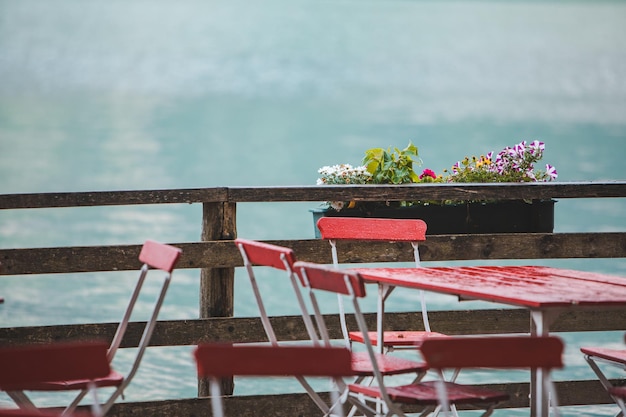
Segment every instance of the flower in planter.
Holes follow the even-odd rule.
[[[426,170],[419,176],[415,171],[413,167],[421,165],[417,147],[410,142],[407,147],[401,150],[397,148],[373,148],[366,150],[361,166],[354,167],[348,164],[321,167],[318,172],[321,176],[317,181],[318,185],[327,184],[331,185],[340,184],[401,184],[425,182],[433,182],[438,176],[431,170]],[[344,208],[359,208],[363,210],[369,210],[379,206],[397,206],[411,204],[407,202],[348,202],[330,201],[326,204],[338,212]]]
[[[371,183],[372,179],[372,175],[365,166],[360,166],[354,167],[349,164],[339,164],[341,165],[325,166],[319,169],[318,172],[321,176],[317,181],[317,185],[321,185],[325,184],[329,185],[344,184],[364,184]],[[330,201],[326,203],[336,211],[339,211],[345,207],[352,208],[355,206],[355,202]]]
[[[372,175],[365,166],[360,166],[354,167],[349,164],[339,164],[341,165],[325,166],[319,169],[318,172],[321,176],[317,181],[317,185],[321,185],[325,184],[329,185],[342,184],[366,184],[372,182]]]
[[[547,163],[544,170],[535,169],[535,164],[542,159],[546,144],[536,140],[529,144],[523,141],[513,147],[506,147],[494,157],[493,152],[483,155],[478,158],[473,155],[471,159],[467,157],[453,165],[450,173],[443,178],[447,182],[528,182],[550,181],[556,179],[558,175],[556,169]]]
[[[557,178],[557,170],[547,163],[544,170],[535,168],[535,164],[542,159],[545,146],[543,142],[536,140],[529,144],[523,141],[511,147],[506,147],[494,156],[493,152],[477,157],[466,157],[452,166],[451,171],[445,170],[443,175],[437,175],[432,169],[424,169],[420,175],[415,172],[414,167],[422,164],[417,147],[411,143],[403,150],[396,148],[373,148],[366,150],[361,166],[356,167],[346,164],[323,167],[318,171],[321,175],[316,184],[387,184],[469,182],[479,183],[498,182],[529,182],[550,181]],[[363,211],[370,211],[382,207],[403,207],[415,205],[460,203],[452,201],[411,201],[389,202],[326,202],[330,207],[338,211],[344,208],[357,208]]]
[[[439,179],[440,181],[441,177],[438,178],[435,172],[429,169],[424,169],[422,173],[419,177],[420,181],[425,182],[435,182]]]

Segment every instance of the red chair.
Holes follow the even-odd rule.
[[[545,388],[549,389],[558,415],[557,400],[548,372],[552,368],[562,367],[562,357],[563,345],[559,338],[552,337],[540,338],[518,337],[434,337],[423,341],[420,350],[428,366],[442,376],[445,369],[459,369],[477,367],[544,369]],[[439,379],[435,381],[415,382],[400,386],[387,386],[380,369],[374,365],[376,385],[350,384],[348,388],[350,401],[368,415],[378,415],[373,405],[379,405],[381,400],[386,407],[386,415],[404,416],[401,406],[405,404],[417,404],[427,408],[422,416],[431,411],[438,414],[440,408],[447,412],[459,404],[479,406],[485,406],[485,416],[489,415],[495,406],[500,402],[508,399],[508,395],[502,392],[477,388]],[[359,306],[359,298],[365,297],[365,286],[362,277],[357,273],[305,262],[296,262],[294,268],[308,284],[312,290],[330,291],[345,296],[351,300],[359,329],[363,334],[368,354],[374,359],[375,354],[373,344],[369,341],[366,323]],[[314,296],[312,302],[314,306],[316,319],[323,320]],[[324,326],[320,330],[324,335]]]
[[[259,311],[262,324],[268,340],[274,346],[279,346],[279,341],[274,330],[260,291],[255,273],[254,266],[260,266],[269,267],[284,272],[285,278],[289,281],[301,309],[305,307],[297,279],[293,271],[293,265],[295,258],[293,251],[289,248],[269,244],[252,240],[237,238],[235,243],[241,254]],[[322,412],[326,413],[330,410],[329,406],[306,380],[303,376],[299,375],[295,377]],[[311,318],[307,315],[303,316],[305,328],[309,331],[309,337],[316,337],[311,333],[312,325]]]
[[[421,351],[424,358],[431,368],[441,372],[446,369],[490,368],[495,369],[521,369],[542,370],[544,375],[542,389],[545,390],[544,397],[549,398],[555,416],[559,417],[558,398],[550,374],[551,370],[563,367],[562,359],[564,347],[562,340],[555,336],[539,337],[515,336],[492,336],[488,337],[473,337],[435,338],[424,341]],[[501,392],[445,381],[441,378],[433,382],[423,382],[417,390],[411,386],[389,388],[389,393],[398,403],[428,403],[432,399],[425,399],[421,394],[431,395],[434,386],[438,404],[446,412],[450,411],[450,405],[469,405],[486,410],[483,416],[489,416],[497,404],[508,399],[508,394]]]
[[[224,408],[221,387],[220,378],[231,378],[235,376],[278,377],[287,376],[329,377],[336,382],[340,377],[352,375],[351,356],[350,351],[344,348],[333,348],[302,346],[242,345],[210,344],[203,344],[198,346],[194,353],[197,364],[198,376],[208,378],[211,390],[212,416],[217,417],[224,416]],[[341,407],[336,407],[332,410],[332,415],[336,416],[343,415]],[[263,415],[262,410],[256,410],[256,415]],[[338,401],[333,401],[334,404],[342,404]],[[337,397],[338,393],[334,392],[333,396]]]
[[[427,226],[424,221],[416,219],[396,219],[345,217],[323,217],[317,223],[322,239],[328,240],[331,246],[334,267],[339,267],[337,241],[364,241],[407,242],[412,245],[414,260],[416,267],[420,266],[418,243],[426,240],[426,232]],[[424,292],[420,290],[419,294],[420,298],[424,331],[383,331],[383,344],[379,347],[379,351],[383,352],[383,347],[388,350],[403,348],[416,349],[426,338],[435,336],[442,337],[446,335],[431,331]],[[340,300],[340,310],[342,330],[346,339],[351,342],[364,342],[362,333],[355,331],[348,331],[343,305]],[[382,309],[382,300],[386,299],[393,291],[393,287],[381,286],[379,290],[379,305],[378,328],[382,329],[384,316],[380,313]],[[378,346],[378,332],[370,332],[369,337],[372,343]]]
[[[92,407],[92,414],[97,417],[102,415],[95,393],[95,380],[109,375],[111,371],[107,355],[108,344],[100,342],[83,342],[81,343],[62,343],[6,347],[0,348],[0,390],[19,396],[22,391],[27,390],[37,389],[48,381],[78,379],[89,381],[87,385],[94,395]],[[59,416],[62,413],[44,412],[33,407],[23,409],[0,409],[0,417]]]
[[[358,328],[363,335],[365,352],[356,352],[352,354],[358,356],[360,360],[367,363],[368,369],[368,374],[362,373],[361,377],[370,376],[372,380],[364,384],[354,383],[343,388],[355,393],[354,387],[362,387],[366,390],[373,381],[384,388],[384,377],[394,375],[407,373],[405,362],[413,366],[412,372],[416,373],[415,383],[422,379],[428,369],[425,363],[414,362],[377,352],[369,338],[369,332],[359,304],[359,299],[366,296],[365,286],[361,277],[355,273],[309,262],[295,262],[294,269],[303,282],[304,287],[308,289],[311,303],[313,309],[318,331],[324,346],[331,346],[332,342],[324,316],[321,310],[315,293],[321,291],[334,293],[340,296],[350,298]],[[367,415],[380,411],[365,405],[357,395],[348,395],[348,401]],[[389,398],[383,395],[379,399],[385,403],[389,409],[399,412]]]
[[[173,270],[181,255],[182,251],[176,247],[148,240],[144,243],[138,259],[143,263],[137,283],[122,319],[118,326],[107,352],[108,362],[112,362],[125,334],[134,308],[150,268],[165,272],[162,283],[161,289],[154,303],[151,315],[145,326],[132,364],[128,372],[124,374],[119,373],[113,370],[106,376],[98,378],[94,381],[97,388],[108,387],[115,387],[114,391],[102,407],[102,415],[106,414],[131,381],[136,373],[149,343],[170,282]],[[79,395],[65,408],[65,413],[72,413],[89,390],[89,380],[72,378],[60,380],[50,380],[39,384],[30,390],[49,391],[57,391],[80,390]],[[31,400],[22,392],[8,392],[12,399],[21,407],[35,407]]]
[[[304,281],[300,280],[294,272],[295,255],[292,250],[288,248],[256,241],[238,238],[235,242],[241,253],[252,286],[256,301],[258,305],[262,323],[269,342],[276,347],[279,342],[268,315],[257,283],[254,266],[262,266],[274,268],[283,272],[293,289],[302,315],[304,325],[312,342],[316,346],[332,346],[330,340],[321,340],[316,326],[311,319],[311,315],[303,298],[301,288]],[[425,363],[376,354],[376,359],[384,375],[415,374],[416,379],[421,378],[426,371]],[[366,378],[374,375],[371,359],[366,352],[355,352],[351,355],[354,373],[357,377],[355,383],[360,383]],[[328,413],[330,408],[307,382],[303,377],[297,377],[299,381],[316,404],[324,413]]]
[[[582,347],[581,351],[584,355],[585,359],[598,378],[600,382],[607,392],[618,406],[620,410],[615,417],[626,416],[626,387],[622,386],[614,386],[606,375],[606,370],[603,371],[601,364],[626,370],[626,349],[614,349],[598,347]]]
[[[258,284],[254,268],[254,266],[261,266],[273,268],[284,272],[295,294],[300,309],[306,308],[304,302],[296,276],[293,271],[293,265],[295,261],[295,255],[292,249],[288,248],[247,239],[237,238],[235,243],[242,257],[259,311],[263,327],[269,342],[276,346],[279,343],[269,318]],[[309,316],[303,317],[307,330],[311,329],[311,320]]]

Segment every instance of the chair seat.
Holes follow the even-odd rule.
[[[583,347],[579,350],[585,354],[621,364],[626,365],[626,349],[614,349],[594,347]]]
[[[28,390],[39,391],[54,391],[77,390],[87,389],[90,380],[86,379],[81,379],[79,380],[55,381],[37,383],[32,385]],[[124,376],[116,371],[112,371],[108,376],[102,378],[94,379],[93,382],[96,387],[116,387],[121,385],[124,380]]]
[[[437,381],[428,381],[419,383],[387,388],[388,395],[395,402],[409,404],[438,405]],[[449,401],[453,403],[475,404],[482,403],[495,403],[509,399],[509,395],[503,392],[479,388],[471,386],[446,382]],[[379,390],[377,386],[354,385],[349,385],[350,392],[363,394],[372,397],[379,397]]]
[[[377,354],[377,361],[380,372],[384,375],[393,375],[404,374],[413,372],[418,373],[423,373],[428,370],[428,366],[423,362],[418,362],[396,357],[391,355]],[[369,355],[365,352],[354,352],[352,355],[352,368],[356,375],[361,376],[368,376],[373,374],[372,366]]]
[[[431,337],[450,337],[442,333],[422,331],[385,331],[383,336],[384,346],[411,346],[417,349],[419,348],[424,340]],[[364,343],[363,334],[360,332],[349,332],[350,340],[355,342]],[[378,337],[376,332],[368,332],[369,337],[372,345],[378,345]]]

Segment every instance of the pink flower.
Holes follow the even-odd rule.
[[[433,171],[429,169],[424,169],[422,174],[418,177],[421,179],[423,179],[426,177],[430,177],[434,179],[438,178],[437,177],[434,171]]]

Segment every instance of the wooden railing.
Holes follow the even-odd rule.
[[[626,181],[595,183],[461,184],[432,184],[385,186],[232,187],[195,189],[23,194],[0,195],[0,209],[13,209],[156,204],[203,204],[201,241],[184,243],[168,242],[184,249],[179,268],[200,269],[200,292],[199,319],[159,321],[152,340],[151,346],[184,346],[209,341],[258,342],[266,339],[258,318],[233,318],[233,285],[235,268],[242,266],[242,260],[232,241],[236,236],[237,203],[258,202],[269,203],[337,200],[341,201],[464,200],[626,198]],[[626,256],[626,232],[495,234],[481,235],[432,235],[419,247],[422,261],[586,258],[622,258]],[[138,255],[142,242],[131,242],[127,245],[10,249],[0,249],[0,275],[54,274],[139,269]],[[527,332],[530,321],[528,311],[513,309],[433,312],[429,317],[433,328],[451,334]],[[0,328],[0,344],[39,343],[76,338],[112,337],[116,323],[86,323],[71,325]],[[317,415],[317,409],[304,394],[283,394],[274,396],[236,396],[228,398],[226,407],[232,415],[255,415],[255,410],[263,409],[264,414],[278,416]],[[626,330],[626,305],[623,310],[591,311],[563,314],[552,327],[557,332],[577,332]],[[206,414],[208,407],[205,398],[119,404],[110,411],[110,416],[162,416]],[[346,262],[364,262],[411,261],[412,253],[403,245],[370,243],[351,244],[342,249]],[[559,382],[560,401],[563,405],[608,404],[610,400],[595,380]],[[302,240],[273,240],[269,242],[293,248],[299,260],[331,264],[328,244],[318,240]],[[274,317],[281,340],[305,340],[307,336],[297,316]],[[387,323],[390,329],[421,329],[420,313],[390,313]],[[503,387],[513,395],[507,407],[527,407],[528,384],[510,383]],[[122,347],[137,346],[142,323],[133,323]],[[330,328],[336,338],[340,335],[337,317],[333,317],[335,325]],[[199,384],[199,394],[203,397],[207,391],[202,380]],[[374,327],[374,317],[369,314],[370,325]]]

